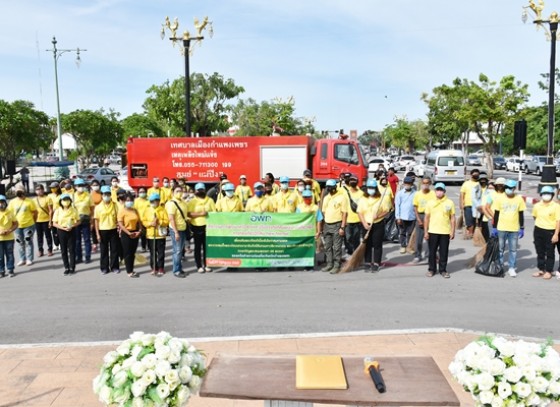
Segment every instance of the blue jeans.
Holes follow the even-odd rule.
[[[499,247],[499,262],[503,267],[504,263],[504,254],[506,242],[507,242],[509,254],[508,257],[509,268],[515,269],[516,265],[516,260],[518,240],[518,232],[498,231]]]
[[[172,257],[173,267],[172,269],[173,273],[178,273],[183,271],[181,260],[182,260],[183,251],[185,247],[187,231],[176,231],[169,227],[169,232],[172,245]],[[180,235],[179,236],[179,240],[176,240],[176,234]]]
[[[91,226],[90,222],[84,222],[79,225],[74,229],[75,237],[75,258],[77,262],[81,262],[83,260],[82,247],[82,237],[84,242],[85,254],[85,258],[88,262],[91,258],[91,248],[92,250],[91,241],[91,232],[90,228]]]
[[[0,273],[4,273],[7,268],[8,272],[13,272],[15,264],[14,257],[14,240],[9,240],[5,241],[0,241]]]
[[[34,251],[33,234],[35,230],[35,225],[24,228],[17,228],[15,231],[15,238],[18,243],[18,255],[21,261],[34,261]]]

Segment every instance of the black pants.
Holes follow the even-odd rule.
[[[446,234],[439,234],[429,233],[428,245],[429,251],[429,266],[428,270],[435,273],[439,272],[442,273],[447,272],[448,251],[449,249],[450,235]],[[436,255],[439,254],[439,264],[436,265]]]
[[[415,226],[416,222],[415,220],[402,220],[400,225],[399,226],[399,238],[400,246],[403,247],[407,247],[408,244],[413,231],[414,231]]]
[[[194,256],[197,269],[198,268],[205,267],[206,263],[206,253],[205,249],[206,239],[206,226],[197,226],[191,225],[193,237],[194,237]]]
[[[537,266],[540,271],[552,272],[554,268],[555,258],[555,244],[552,243],[551,240],[555,230],[548,230],[540,228],[535,226],[533,235],[534,239],[534,243],[537,254]]]
[[[372,262],[379,265],[381,262],[383,249],[382,245],[385,228],[384,221],[373,224],[367,240],[366,241],[365,259],[364,260],[366,264]],[[373,253],[373,259],[371,258]]]
[[[134,261],[136,252],[138,245],[139,238],[132,238],[125,233],[123,231],[121,234],[121,243],[123,251],[123,257],[127,273],[129,274],[134,272]]]
[[[73,230],[69,232],[64,230],[58,229],[58,236],[60,244],[61,256],[63,261],[64,269],[73,272],[75,269],[75,243],[74,234]]]
[[[490,236],[489,229],[488,221],[485,221],[481,219],[479,225],[481,228],[482,235],[486,242],[488,242]]]
[[[362,234],[362,226],[360,222],[355,223],[347,223],[345,230],[345,243],[347,252],[350,256],[357,249],[360,244],[360,238]]]
[[[41,254],[44,253],[43,247],[44,243],[45,239],[47,243],[47,248],[49,252],[52,252],[53,246],[53,241],[51,231],[49,227],[49,221],[45,222],[36,222],[37,240],[38,246],[38,250]]]
[[[52,238],[54,246],[58,247],[59,245],[60,247],[60,243],[58,235],[58,229],[54,227],[51,227],[50,230],[52,234]]]
[[[148,239],[147,243],[150,251],[150,263],[151,269],[156,271],[164,269],[165,249],[165,243],[166,241],[164,237],[160,239]]]
[[[141,233],[140,238],[141,248],[144,250],[148,249],[147,248],[147,242],[146,231],[144,228]]]
[[[119,243],[119,239],[117,229],[112,229],[110,230],[100,230],[100,265],[101,271],[113,271],[119,269],[119,262],[117,248]]]

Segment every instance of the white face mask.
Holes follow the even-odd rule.
[[[95,185],[90,188],[94,191],[99,191],[100,187],[101,186]]]
[[[234,191],[225,191],[227,197],[231,197],[229,198],[233,197],[234,193]]]
[[[513,196],[514,190],[510,188],[506,188],[505,191],[506,194],[511,196],[512,194]]]
[[[103,201],[107,203],[111,201],[111,196],[106,196],[106,195],[102,197]]]
[[[368,195],[373,195],[375,193],[375,189],[373,188],[368,188],[367,191]]]
[[[159,202],[152,202],[150,203],[151,207],[155,208],[159,206],[158,203]]]
[[[298,186],[298,188],[297,188],[299,192],[303,192],[305,189],[305,187],[303,186]]]
[[[113,181],[112,184],[112,186],[118,186],[118,182],[117,181]]]
[[[125,207],[128,208],[132,208],[134,204],[134,202],[132,201],[126,201],[125,203]]]
[[[77,192],[82,193],[84,192],[84,187],[77,187]]]
[[[285,183],[281,183],[281,189],[284,190],[288,190],[289,186],[289,184]]]
[[[550,194],[543,194],[542,196],[542,200],[546,202],[547,202],[551,201],[553,196]]]
[[[164,182],[163,185],[163,186],[167,188],[167,186],[168,188],[170,184],[168,182]]]

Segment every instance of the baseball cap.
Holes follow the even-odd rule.
[[[434,188],[435,190],[440,189],[445,191],[446,189],[446,187],[444,183],[440,182],[439,182],[435,184]]]
[[[206,190],[205,184],[200,182],[195,184],[195,191],[198,190]]]
[[[100,191],[102,194],[105,193],[111,193],[111,188],[109,186],[105,185],[103,186],[101,186]]]
[[[153,180],[153,182],[159,182],[160,181],[159,177],[154,177]]]
[[[7,200],[6,196],[2,195],[0,195],[0,201],[7,201]]]
[[[517,185],[517,181],[509,179],[510,180],[507,180],[505,184],[507,186],[505,187],[511,188],[515,188]]]
[[[554,194],[554,188],[551,186],[543,186],[540,192],[541,196],[543,194]]]
[[[51,182],[49,187],[51,188],[55,188],[59,187],[59,183],[55,181]]]
[[[234,191],[235,189],[234,184],[229,182],[225,184],[222,189],[225,191]]]
[[[261,182],[255,182],[253,186],[254,188],[255,189],[264,187],[264,184]]]
[[[74,185],[78,186],[79,185],[84,185],[85,183],[83,179],[82,178],[78,178],[74,181]]]
[[[353,179],[358,180],[358,178],[356,174],[352,173],[350,176],[350,179]]]
[[[155,192],[153,193],[151,193],[149,197],[149,201],[151,202],[152,201],[160,200],[160,194]]]
[[[367,188],[368,187],[370,187],[374,188],[378,186],[378,184],[376,180],[374,179],[368,179],[366,183]]]
[[[332,179],[329,179],[328,181],[327,179],[326,186],[336,186],[337,184],[336,180]]]
[[[228,183],[230,182],[226,179],[222,179],[220,183],[222,184],[220,185],[223,185]]]
[[[304,190],[302,193],[302,197],[305,198],[311,198],[313,195],[311,191],[309,190]]]
[[[247,179],[246,175],[242,175],[241,174],[240,179]]]
[[[59,201],[61,201],[65,199],[72,200],[71,196],[68,194],[64,194],[60,195]]]
[[[412,177],[408,176],[406,176],[403,181],[403,183],[408,184],[412,184],[414,183],[414,179]]]
[[[281,176],[279,179],[280,183],[289,183],[290,179],[289,177],[285,176]]]
[[[303,171],[303,175],[306,176],[311,176],[312,174],[311,170],[307,169]]]
[[[505,185],[506,181],[507,180],[503,177],[499,177],[495,180],[494,184],[497,185]]]
[[[220,180],[224,180],[228,178],[227,176],[228,175],[224,173],[220,173],[220,177],[219,175]]]

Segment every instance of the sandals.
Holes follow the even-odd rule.
[[[140,276],[135,272],[131,272],[133,273],[128,273],[128,277],[133,278],[137,278]]]
[[[532,274],[532,277],[537,277],[535,278],[542,277],[543,277],[545,273],[544,272],[539,270],[539,271],[536,272]]]
[[[532,277],[536,277],[537,278],[541,277],[546,280],[550,280],[552,277],[552,273],[550,272],[539,271],[541,270],[538,271],[532,274]]]

